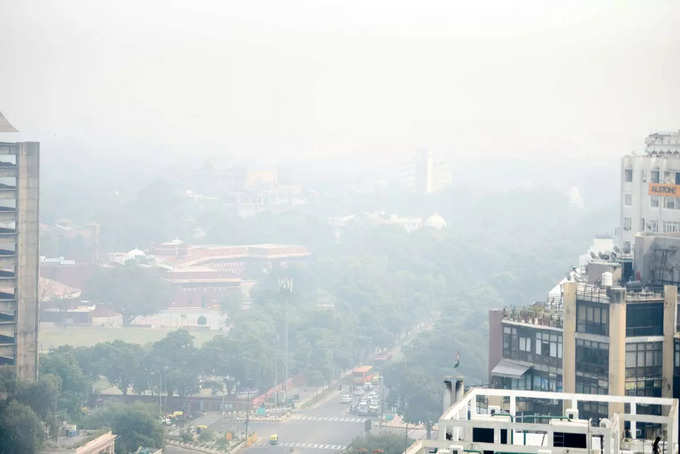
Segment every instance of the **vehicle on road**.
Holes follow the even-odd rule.
[[[278,443],[278,435],[276,434],[271,434],[269,440],[269,444],[272,445],[277,445]]]
[[[347,404],[352,402],[352,396],[348,394],[344,394],[340,396],[340,403]]]

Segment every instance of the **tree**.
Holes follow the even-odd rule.
[[[414,424],[425,424],[427,432],[427,438],[430,439],[432,424],[439,419],[442,410],[440,397],[441,391],[430,375],[424,369],[411,365],[397,363],[385,371],[385,383],[390,389],[390,394],[394,393],[393,402],[397,404],[397,408],[404,421]]]
[[[0,366],[0,393],[5,393],[9,395],[14,394],[17,385],[16,372],[15,368],[12,366]]]
[[[81,407],[86,401],[89,395],[91,387],[91,383],[87,376],[82,371],[76,358],[76,350],[71,347],[61,347],[46,355],[41,356],[40,363],[40,375],[52,374],[60,378],[61,386],[61,392],[58,398],[58,408],[65,411],[73,418],[77,418],[82,414]]]
[[[86,427],[93,428],[109,427],[118,437],[116,441],[116,453],[123,454],[136,451],[139,446],[158,448],[163,446],[163,429],[157,417],[155,407],[138,403],[129,405],[121,404],[113,404],[102,408],[93,413],[86,423]]]
[[[412,440],[400,434],[385,433],[378,435],[366,435],[355,438],[348,447],[347,452],[351,454],[370,454],[374,453],[389,454],[402,454],[407,446],[411,444]]]
[[[19,453],[32,454],[38,452],[44,439],[44,434],[40,419],[30,407],[15,400],[11,399],[7,401],[0,403],[0,454],[12,454]]]
[[[35,383],[19,382],[14,397],[18,401],[29,406],[43,421],[47,421],[55,414],[57,407],[57,400],[61,390],[61,378],[53,374],[45,374],[40,376],[40,379]]]
[[[153,344],[149,357],[149,361],[157,375],[162,373],[161,379],[169,393],[178,393],[181,397],[185,397],[199,390],[199,384],[198,380],[200,373],[198,350],[194,347],[193,338],[186,330],[178,330],[169,333],[166,337]]]
[[[86,294],[91,300],[107,304],[113,309],[121,313],[124,325],[129,325],[136,316],[156,313],[170,302],[171,294],[169,283],[162,278],[159,270],[135,265],[123,265],[125,266],[106,267],[100,268],[86,284]]]
[[[129,389],[135,382],[137,375],[143,366],[145,352],[140,345],[125,342],[118,340],[112,342],[98,343],[92,348],[94,369],[98,371],[98,374],[105,376],[109,382],[118,387],[125,396]]]

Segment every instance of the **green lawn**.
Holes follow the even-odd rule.
[[[121,340],[132,343],[144,344],[158,341],[174,329],[167,328],[151,328],[135,327],[107,328],[86,326],[88,327],[41,327],[39,333],[39,343],[41,352],[47,351],[51,348],[63,345],[84,346],[90,346],[100,342],[104,342],[116,340]],[[204,330],[190,330],[189,332],[194,336],[196,344],[200,345],[221,333],[216,331]]]

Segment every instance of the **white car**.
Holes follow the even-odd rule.
[[[352,402],[352,397],[348,394],[344,394],[340,396],[340,403],[346,404]]]

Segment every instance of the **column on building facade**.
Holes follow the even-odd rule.
[[[662,391],[662,397],[673,397],[674,354],[674,337],[676,330],[677,300],[677,287],[673,285],[664,285],[664,292],[663,334],[663,349],[662,372],[663,376]]]
[[[500,309],[491,309],[488,314],[489,326],[489,336],[488,359],[488,383],[491,384],[492,378],[492,370],[502,358],[503,348],[503,328],[502,323],[504,310]]]
[[[626,341],[626,290],[623,288],[608,288],[609,302],[609,394],[622,396],[625,395],[625,363]],[[617,403],[609,403],[609,417],[616,413],[623,413],[624,409],[623,404]]]
[[[576,321],[576,296],[577,282],[565,282],[562,287],[563,295],[564,318],[563,325],[563,391],[567,393],[575,393],[575,343]]]

